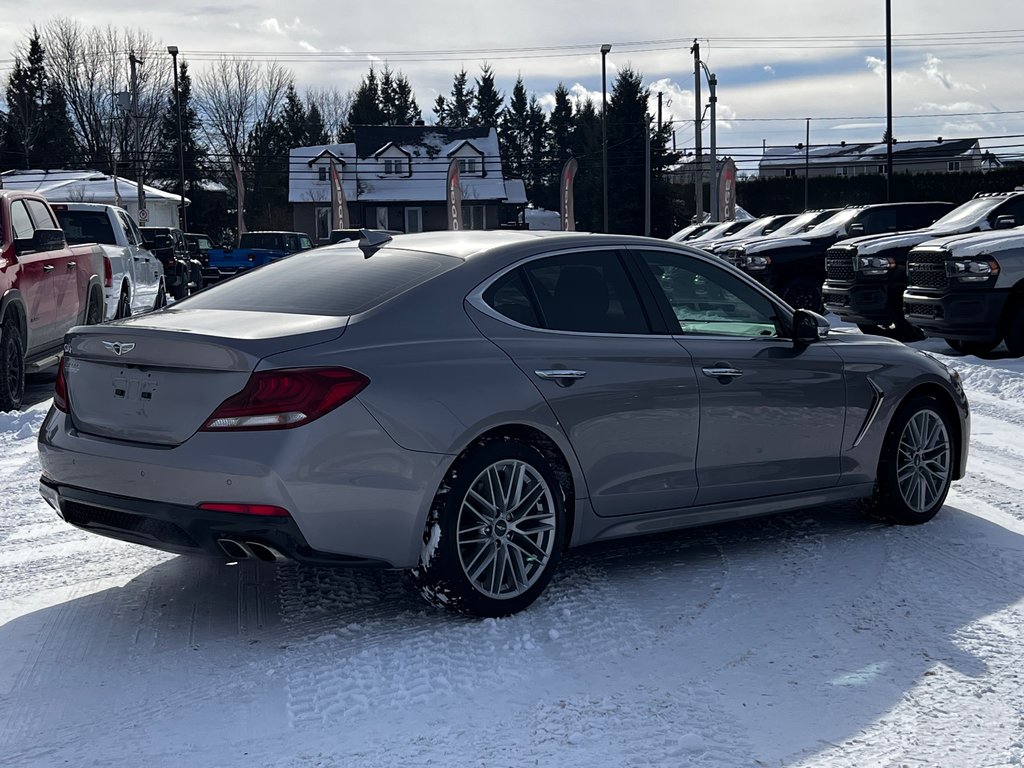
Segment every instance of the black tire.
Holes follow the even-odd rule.
[[[943,505],[952,480],[955,444],[951,422],[945,408],[933,397],[921,395],[912,398],[901,405],[889,425],[879,461],[874,495],[867,501],[867,512],[874,519],[898,525],[917,525],[931,520]],[[935,441],[933,447],[927,448],[933,427]],[[919,450],[913,449],[916,442]]]
[[[946,344],[955,351],[965,355],[975,355],[975,356],[988,354],[998,346],[1001,340],[989,341],[958,340],[956,339],[945,339]]]
[[[521,611],[533,603],[546,587],[560,559],[566,528],[566,517],[561,489],[548,461],[532,446],[512,439],[497,439],[476,445],[463,455],[443,482],[432,507],[425,534],[424,560],[411,574],[414,585],[428,602],[453,612],[479,617],[502,617]],[[495,482],[501,491],[514,485],[525,492],[517,506],[514,498],[498,504],[500,509],[488,509],[487,495],[493,500]]]
[[[127,291],[123,290],[119,298],[114,319],[121,319],[130,317],[132,313],[131,306],[131,301]]]
[[[98,291],[94,290],[90,294],[86,309],[84,321],[85,325],[95,325],[103,322],[102,297]]]
[[[798,276],[790,279],[783,286],[779,294],[783,300],[795,309],[802,308],[821,313],[823,307],[823,302],[820,282],[809,276]]]
[[[920,341],[926,338],[924,332],[904,319],[895,322],[894,338],[905,343]]]
[[[153,309],[158,310],[167,306],[167,298],[165,288],[163,283],[161,283],[155,300]]]
[[[10,411],[20,409],[23,403],[25,383],[25,363],[24,350],[18,326],[12,320],[6,320],[0,329],[0,411]]]
[[[1004,325],[1004,339],[1009,355],[1013,357],[1024,357],[1024,303],[1020,303],[1008,312]]]

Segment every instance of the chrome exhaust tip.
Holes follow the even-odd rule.
[[[247,548],[254,556],[263,561],[268,562],[282,562],[289,559],[272,547],[258,542],[245,542],[243,546]]]
[[[219,539],[218,543],[222,550],[233,560],[247,559],[255,555],[247,546],[239,542],[229,539]]]

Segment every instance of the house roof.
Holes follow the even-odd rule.
[[[443,202],[446,198],[446,179],[450,155],[469,142],[482,158],[481,175],[462,174],[460,180],[464,202],[504,201],[510,198],[502,172],[497,132],[494,128],[482,127],[452,129],[439,126],[355,126],[355,143],[294,148],[290,151],[289,203],[321,202],[327,204],[331,198],[330,181],[320,181],[318,172],[311,167],[326,150],[346,160],[341,181],[348,202],[410,203]],[[397,148],[409,157],[410,171],[401,175],[386,175],[380,153],[391,146]]]
[[[137,187],[134,181],[119,177],[115,180],[112,176],[93,170],[15,170],[0,174],[0,180],[4,188],[36,192],[54,202],[99,202],[112,204],[118,195],[123,201],[134,201],[137,196]],[[156,187],[143,185],[147,201],[165,201],[177,205],[181,199],[179,195],[167,192]],[[191,202],[186,197],[186,206]]]
[[[804,147],[784,146],[767,148],[763,154],[760,163],[762,169],[774,167],[792,167],[807,162],[811,165],[834,165],[864,163],[876,163],[887,154],[887,145],[883,142],[816,146],[812,145],[806,153]],[[899,163],[919,162],[932,162],[964,157],[979,151],[979,139],[968,138],[964,139],[899,142],[893,143],[893,157]]]

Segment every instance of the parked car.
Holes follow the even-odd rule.
[[[567,546],[862,498],[878,517],[904,524],[924,523],[940,509],[951,482],[965,473],[969,433],[968,406],[957,375],[930,356],[886,338],[828,333],[828,321],[805,310],[792,310],[757,282],[698,249],[651,238],[576,233],[493,231],[404,235],[399,248],[382,237],[320,248],[243,274],[158,313],[70,333],[52,408],[40,429],[41,493],[67,522],[93,532],[174,552],[339,565],[377,565],[408,570],[425,598],[448,609],[487,617],[521,611],[541,594]]]
[[[200,261],[205,270],[209,265],[209,254],[215,247],[209,235],[198,233],[185,233],[183,234],[188,252],[191,257]]]
[[[822,307],[822,286],[826,279],[825,256],[827,249],[839,241],[858,236],[916,229],[929,225],[953,208],[953,204],[938,202],[907,202],[847,207],[803,234],[784,238],[773,238],[730,248],[725,254],[728,260],[777,293],[792,306],[819,311]]]
[[[764,216],[744,223],[745,225],[731,234],[713,241],[700,247],[710,253],[716,253],[725,247],[763,236],[769,236],[776,230],[795,218],[794,214]]]
[[[145,245],[161,262],[164,268],[167,290],[175,300],[180,300],[203,287],[202,264],[190,256],[183,234],[180,229],[168,227],[141,227]]]
[[[685,242],[696,247],[701,247],[712,242],[729,236],[739,231],[753,221],[752,219],[737,221],[727,221],[718,223],[711,228],[695,237],[688,238]]]
[[[104,259],[105,320],[119,319],[165,306],[167,302],[163,266],[157,257],[143,246],[143,235],[124,209],[110,205],[91,203],[54,203],[52,207],[69,243],[74,244],[98,243]]]
[[[719,224],[716,222],[703,222],[689,225],[678,231],[666,239],[675,242],[684,242],[700,236]]]
[[[237,248],[212,249],[208,254],[209,266],[207,277],[210,282],[226,278],[243,271],[279,260],[293,253],[301,252],[313,248],[313,242],[307,234],[299,232],[255,231],[242,234]]]
[[[1024,357],[1024,226],[1013,229],[935,239],[919,245],[910,251],[907,264],[907,286],[903,296],[905,317],[928,336],[943,338],[955,350],[969,354],[986,354],[1004,341],[1010,356]]]
[[[903,293],[907,286],[907,257],[913,247],[934,239],[951,237],[957,234],[1011,228],[1024,223],[1024,190],[1005,193],[983,193],[953,210],[928,227],[908,232],[853,238],[832,246],[826,253],[826,280],[823,290],[825,308],[848,322],[856,324],[866,333],[891,333],[897,338],[908,341],[922,338],[922,332],[905,319],[903,311]]]
[[[103,280],[103,253],[97,245],[69,245],[47,201],[38,194],[0,189],[0,411],[19,409],[23,400],[26,372],[40,370],[57,364],[66,332],[74,325],[100,323],[104,315]]]
[[[819,223],[829,218],[840,209],[821,209],[808,211],[792,217],[776,228],[765,231],[759,235],[743,236],[741,230],[735,234],[703,246],[704,250],[719,255],[724,258],[730,248],[755,242],[768,238],[789,237],[808,231]]]

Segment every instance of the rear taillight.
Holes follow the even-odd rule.
[[[109,258],[105,256],[103,260],[104,262],[104,283],[105,287],[109,288],[113,287],[113,283],[112,266]]]
[[[53,403],[56,408],[61,412],[68,413],[68,397],[66,380],[65,375],[65,357],[61,356],[59,363],[57,377],[54,390]]]
[[[274,369],[253,373],[243,390],[224,401],[201,428],[205,431],[262,430],[293,428],[311,422],[351,399],[369,384],[369,379],[357,372],[343,368]]]
[[[203,510],[210,511],[257,516],[272,517],[290,517],[290,513],[284,508],[272,505],[254,504],[222,503],[202,503],[198,507]]]

